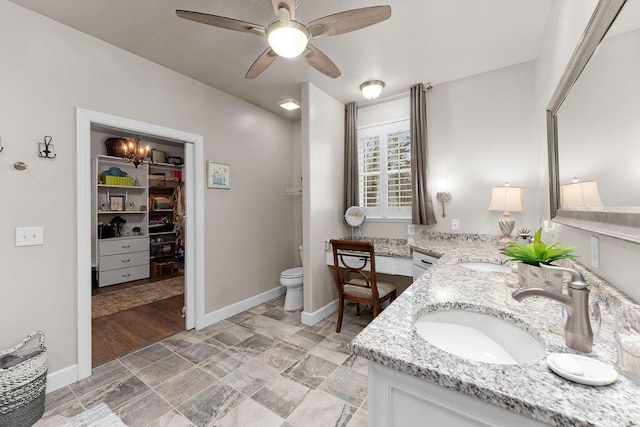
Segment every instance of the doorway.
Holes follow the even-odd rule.
[[[184,239],[185,189],[190,184],[184,178],[184,143],[103,127],[93,124],[91,128],[92,190],[92,265],[95,269],[92,296],[92,366],[94,367],[179,333],[186,328],[183,316],[185,281],[184,260],[187,255],[183,245]],[[145,161],[138,163],[123,160],[125,144],[140,146]],[[125,203],[114,212],[109,199],[123,197]]]
[[[91,230],[94,225],[92,220],[91,171],[91,130],[92,126],[123,131],[184,144],[184,179],[192,184],[185,187],[185,251],[189,254],[184,265],[185,279],[184,303],[185,309],[185,329],[202,327],[204,320],[204,267],[203,260],[204,242],[202,232],[195,232],[204,228],[203,200],[204,194],[203,149],[203,136],[138,121],[79,108],[76,111],[77,143],[77,271],[78,295],[78,352],[77,381],[91,375],[91,343],[92,339],[91,316],[92,265],[91,258]]]

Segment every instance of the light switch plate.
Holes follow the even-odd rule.
[[[454,231],[458,231],[460,228],[460,220],[458,219],[452,219],[451,222],[451,230]]]
[[[43,237],[44,232],[43,227],[28,227],[16,228],[16,247],[24,246],[43,245],[44,242]]]

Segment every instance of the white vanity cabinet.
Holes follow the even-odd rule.
[[[368,376],[368,427],[422,427],[426,425],[465,427],[490,426],[521,427],[545,426],[545,424],[500,407],[395,370],[369,361]]]
[[[412,258],[413,267],[413,281],[417,280],[422,274],[436,262],[438,261],[438,258],[433,257],[414,250]]]
[[[407,258],[384,256],[375,255],[376,273],[382,273],[391,275],[412,276],[412,259]],[[334,266],[333,252],[328,250],[326,253],[326,261],[328,266]],[[353,260],[353,265],[359,265],[362,261],[357,257],[344,256],[347,263]],[[367,265],[364,269],[364,271],[370,271],[369,263],[367,260]],[[344,267],[341,261],[340,263],[341,267]]]

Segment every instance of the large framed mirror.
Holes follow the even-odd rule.
[[[634,242],[640,243],[640,54],[640,1],[612,0],[600,0],[582,37],[567,66],[547,108],[547,128],[549,159],[551,219],[558,223]]]

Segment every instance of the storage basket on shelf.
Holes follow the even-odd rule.
[[[47,351],[45,345],[44,332],[36,331],[25,338],[22,342],[11,349],[0,351],[0,426],[31,426],[44,414],[44,408],[47,368]],[[26,343],[39,336],[39,346],[25,348]]]
[[[131,177],[114,176],[106,175],[102,175],[102,177],[104,184],[108,185],[121,186],[133,186],[134,184],[134,179]]]
[[[126,152],[124,148],[127,143],[128,145],[131,141],[125,138],[119,138],[111,137],[104,140],[107,153],[107,155],[111,156],[120,157],[125,157]]]

